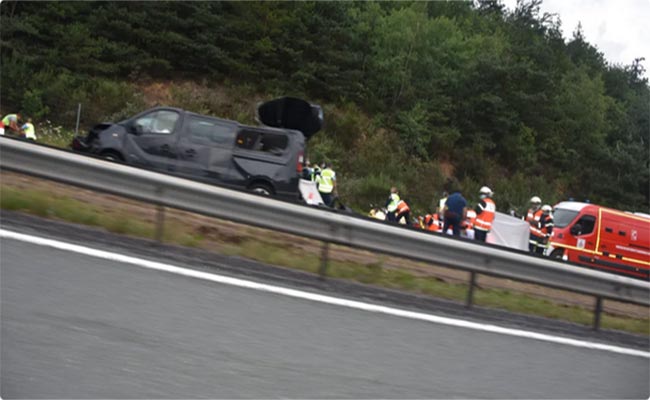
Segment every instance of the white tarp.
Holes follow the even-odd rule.
[[[315,205],[324,204],[324,203],[314,181],[300,179],[299,184],[299,189],[303,199],[307,204],[311,205]]]
[[[525,221],[500,212],[496,212],[491,231],[488,235],[486,241],[490,243],[517,249],[521,250],[528,251],[529,237],[529,224]]]

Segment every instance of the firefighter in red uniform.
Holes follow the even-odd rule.
[[[549,205],[545,205],[541,207],[542,215],[540,219],[540,229],[544,236],[541,242],[543,244],[536,249],[538,254],[544,254],[544,252],[548,247],[548,243],[550,239],[554,226],[554,222],[552,212],[552,207]]]
[[[530,234],[529,239],[529,252],[534,253],[543,254],[545,234],[542,230],[541,220],[543,212],[541,208],[541,200],[538,196],[534,196],[530,199],[531,207],[527,213],[525,220],[529,223]]]
[[[480,200],[475,209],[477,216],[474,223],[474,238],[479,241],[485,242],[487,235],[491,229],[495,217],[496,209],[495,203],[492,199],[493,192],[489,187],[484,186],[479,190]]]

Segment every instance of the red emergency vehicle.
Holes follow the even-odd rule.
[[[551,256],[597,269],[625,275],[646,280],[650,280],[650,215],[618,211],[592,204],[576,202],[562,202],[553,207],[554,226],[548,251]]]

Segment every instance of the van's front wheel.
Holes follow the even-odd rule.
[[[106,160],[109,161],[115,162],[119,162],[123,161],[123,157],[117,152],[115,151],[109,150],[101,153],[101,157]]]
[[[274,193],[273,192],[270,186],[266,184],[260,183],[256,183],[252,185],[251,185],[250,189],[252,192],[266,196],[270,196]]]

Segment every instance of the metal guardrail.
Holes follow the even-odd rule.
[[[328,210],[290,203],[193,181],[19,141],[0,138],[0,168],[7,169],[74,185],[124,196],[158,205],[171,207],[324,241],[323,253],[326,257],[329,243],[346,245],[470,271],[470,286],[467,305],[471,305],[476,274],[482,274],[528,282],[595,296],[596,300],[594,327],[598,328],[603,298],[650,306],[650,283],[598,271],[589,270],[553,260],[530,256],[526,253],[415,230]]]

